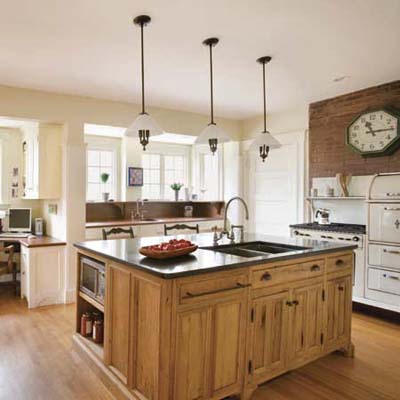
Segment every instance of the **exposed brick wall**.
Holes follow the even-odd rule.
[[[354,175],[367,175],[379,172],[395,172],[400,171],[400,149],[390,156],[364,158],[353,151],[345,145],[345,129],[355,116],[369,108],[376,108],[381,106],[390,105],[400,109],[400,80],[329,99],[310,104],[309,111],[309,168],[310,178],[334,176],[339,172],[345,172]]]

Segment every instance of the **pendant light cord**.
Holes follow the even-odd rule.
[[[212,48],[212,44],[209,45],[210,55],[210,90],[211,108],[211,114],[210,112],[211,118],[211,124],[215,124],[214,119],[214,112],[213,108],[214,103],[213,94],[213,67]]]
[[[264,110],[264,133],[267,132],[266,127],[266,81],[265,62],[263,62],[263,92]]]
[[[145,102],[144,75],[144,42],[143,35],[144,23],[142,23],[140,24],[141,28],[141,69],[142,89],[142,114],[145,114]]]

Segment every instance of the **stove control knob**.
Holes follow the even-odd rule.
[[[300,235],[300,232],[296,230],[292,232],[294,233],[293,234],[296,236]]]
[[[360,241],[360,238],[356,236],[355,236],[351,239],[356,242]]]

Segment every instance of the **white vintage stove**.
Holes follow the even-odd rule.
[[[346,224],[338,223],[331,223],[327,225],[321,225],[315,222],[313,223],[299,224],[290,226],[291,230],[291,236],[302,237],[313,240],[319,240],[335,242],[353,242],[359,247],[354,251],[355,255],[355,260],[353,278],[353,300],[361,303],[365,295],[364,287],[365,277],[365,225]]]
[[[368,208],[367,241],[367,255],[366,288],[365,295],[367,304],[395,311],[400,312],[400,173],[396,173],[378,174],[374,176],[371,182],[367,196]]]

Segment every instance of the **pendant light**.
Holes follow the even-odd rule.
[[[209,47],[210,63],[210,122],[197,138],[195,142],[197,144],[209,144],[210,149],[213,155],[217,149],[218,143],[222,143],[231,141],[231,138],[220,128],[216,124],[214,120],[213,87],[213,65],[212,48],[218,44],[219,40],[218,38],[209,38],[203,41],[203,45],[204,45]]]
[[[143,33],[144,27],[150,23],[151,19],[148,15],[141,15],[133,19],[134,24],[140,26],[141,36],[141,76],[142,108],[140,113],[134,121],[125,132],[125,136],[130,137],[139,137],[140,143],[143,147],[143,150],[146,150],[146,146],[148,145],[150,136],[156,136],[162,134],[162,130],[154,120],[145,110],[145,101],[144,78],[144,46]]]
[[[270,149],[282,147],[278,140],[273,137],[266,129],[266,68],[266,64],[271,61],[271,56],[266,56],[258,59],[257,62],[261,63],[263,68],[263,94],[264,116],[264,128],[262,132],[258,135],[252,143],[250,147],[250,151],[258,151],[263,163],[265,160],[268,156]]]

